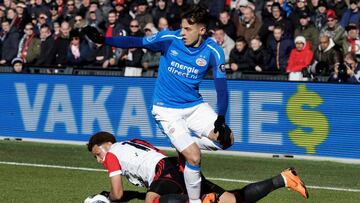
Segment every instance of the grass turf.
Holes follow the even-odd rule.
[[[97,193],[103,190],[109,190],[109,180],[105,172],[100,172],[50,168],[43,168],[27,166],[17,166],[0,164],[0,202],[82,202],[88,195]],[[203,155],[202,170],[206,177],[234,179],[255,181],[272,177],[288,166],[294,166],[307,185],[325,187],[360,189],[360,165],[352,164],[284,159],[268,159],[207,154]],[[90,155],[85,146],[6,141],[0,141],[0,161],[55,165],[103,169],[101,165],[97,164],[95,159]],[[360,201],[360,192],[350,192],[309,188],[310,199],[305,200],[296,193],[285,189],[280,189],[272,193],[259,202],[287,202],[339,202],[354,203]],[[213,181],[227,189],[234,189],[244,187],[244,183],[221,181]],[[126,190],[134,191],[130,195],[142,197],[145,189],[133,186],[126,182],[124,186]],[[144,202],[137,199],[133,199],[128,202]]]

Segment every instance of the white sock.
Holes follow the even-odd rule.
[[[190,203],[201,203],[200,197],[201,185],[201,181],[200,166],[196,166],[192,165],[187,162],[186,163],[184,171],[184,175],[185,183],[187,191],[189,197]]]

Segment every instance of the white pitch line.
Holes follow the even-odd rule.
[[[36,164],[26,163],[10,162],[0,161],[0,164],[8,165],[23,166],[37,167],[46,168],[68,169],[71,170],[90,171],[102,172],[106,172],[106,170],[102,169],[91,168],[79,167],[62,166],[56,165]],[[360,192],[360,189],[344,188],[331,187],[313,186],[307,186],[307,188],[319,189],[326,190],[338,191],[351,192]],[[219,178],[207,177],[207,179],[217,181],[231,182],[246,183],[252,183],[256,181],[243,180],[233,179]]]

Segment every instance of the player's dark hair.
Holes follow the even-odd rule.
[[[115,136],[110,133],[102,131],[93,135],[90,139],[87,145],[89,151],[91,152],[94,146],[97,145],[99,146],[107,142],[115,143],[116,141],[116,140]]]
[[[207,27],[209,19],[209,14],[205,6],[201,5],[192,5],[189,10],[182,15],[182,19],[186,19],[190,25],[197,24],[202,24],[206,27]]]

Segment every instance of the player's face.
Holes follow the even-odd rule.
[[[103,164],[104,158],[106,154],[107,151],[106,151],[104,146],[102,144],[101,146],[95,145],[93,148],[91,153],[92,153],[97,160],[98,163]]]
[[[181,25],[181,36],[183,37],[183,41],[186,46],[198,47],[201,44],[202,40],[202,36],[206,33],[206,29],[204,25],[198,24],[192,24],[192,25],[188,23],[187,19],[183,19]]]

